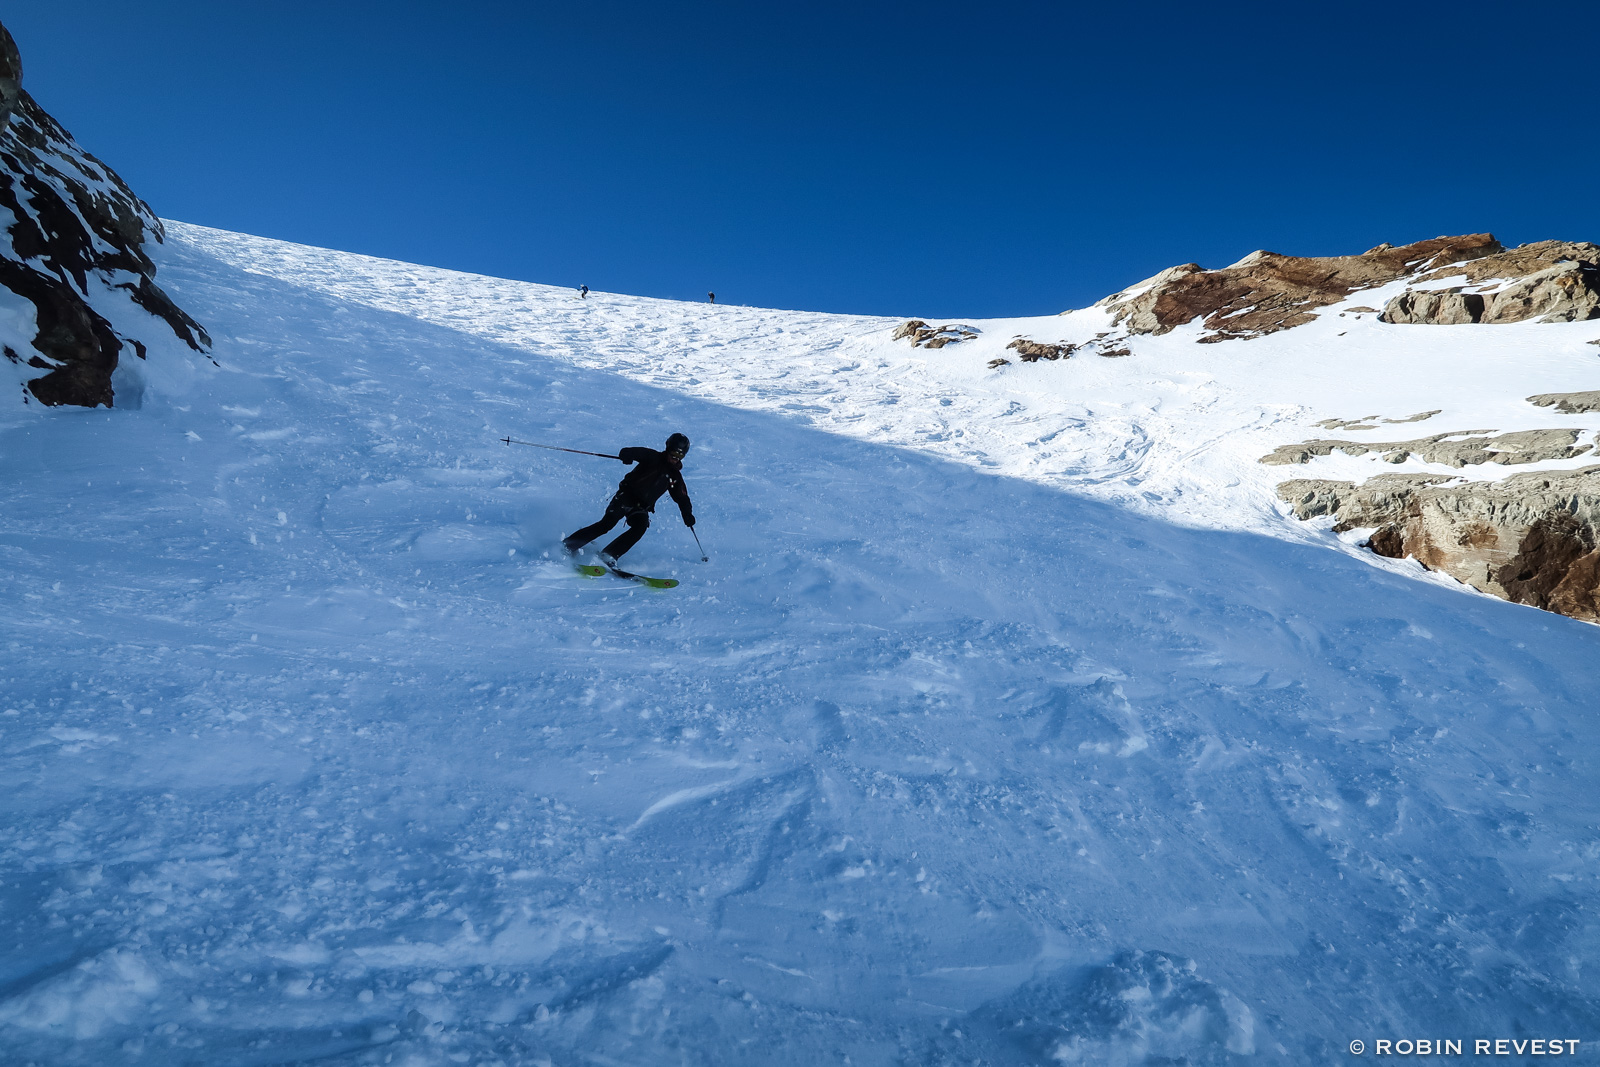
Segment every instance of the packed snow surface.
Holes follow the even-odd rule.
[[[895,320],[686,304],[482,278],[172,224],[161,282],[216,338],[217,369],[174,344],[120,374],[117,411],[9,410],[0,417],[0,604],[0,1050],[7,1065],[1344,1063],[1352,1039],[1582,1040],[1573,1062],[1593,1062],[1600,1012],[1595,880],[1600,859],[1600,628],[1477,595],[1288,519],[1271,491],[1281,477],[1431,469],[1346,456],[1269,469],[1257,457],[1311,435],[1318,419],[1442,413],[1365,439],[1402,439],[1451,430],[1595,426],[1523,403],[1528,394],[1595,388],[1594,324],[1392,328],[1342,306],[1301,328],[1253,341],[1196,346],[1192,331],[1134,340],[1132,356],[1021,364],[1005,346],[1015,336],[1082,343],[1109,329],[1102,312],[974,323],[979,337],[932,352],[889,340]],[[500,444],[503,436],[610,453],[678,430],[695,440],[685,470],[709,564],[666,502],[628,566],[684,581],[670,593],[574,574],[557,540],[597,516],[624,468],[613,461]]]

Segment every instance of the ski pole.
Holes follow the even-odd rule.
[[[602,458],[621,459],[616,455],[599,453],[556,446],[552,446],[513,439],[508,436],[500,439],[508,445],[516,444],[547,449],[594,456]]]
[[[708,562],[709,558],[699,541],[697,533],[693,527],[689,527],[690,530],[696,541],[697,545],[702,553],[701,562]]]

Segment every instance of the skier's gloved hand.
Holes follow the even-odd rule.
[[[683,514],[683,519],[686,526],[692,528],[695,526],[696,522],[692,511],[685,511]]]

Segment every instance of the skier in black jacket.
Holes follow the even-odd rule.
[[[625,464],[638,465],[624,477],[600,520],[567,536],[563,543],[568,552],[574,554],[586,544],[611,530],[619,521],[626,519],[628,529],[608,544],[599,554],[602,561],[611,567],[641,539],[648,528],[655,503],[666,492],[679,507],[685,525],[693,529],[695,522],[691,501],[681,473],[682,461],[690,447],[689,439],[681,433],[674,433],[666,440],[664,452],[642,447],[622,448],[617,457]]]

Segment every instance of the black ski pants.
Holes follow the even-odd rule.
[[[602,551],[614,559],[619,559],[643,537],[650,524],[650,512],[634,502],[613,498],[608,505],[604,514],[600,520],[569,535],[563,542],[569,552],[575,552],[589,542],[607,533],[625,518],[629,528],[609,543]]]

